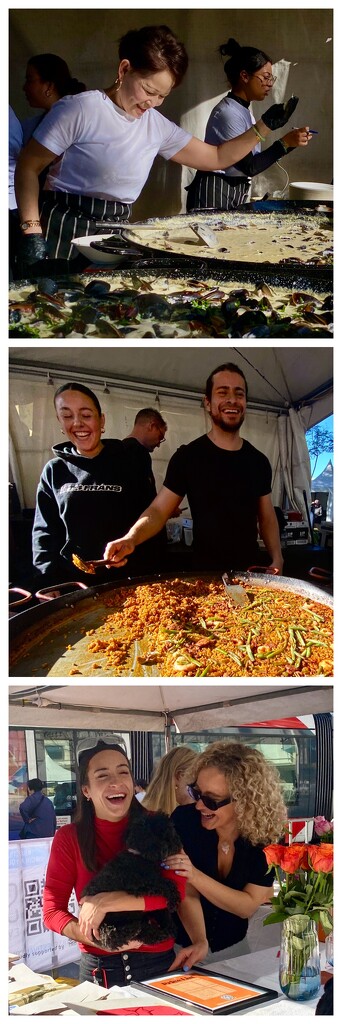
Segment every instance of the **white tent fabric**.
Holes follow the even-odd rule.
[[[305,429],[302,421],[301,414],[290,408],[288,417],[282,416],[278,418],[278,427],[280,458],[282,467],[285,487],[291,505],[302,514],[304,521],[308,520],[306,505],[304,497],[304,491],[309,507],[311,486],[311,475],[310,458],[305,437]]]
[[[295,505],[304,487],[310,495],[304,430],[332,412],[332,349],[313,348],[305,351],[291,348],[170,348],[157,349],[81,348],[77,346],[66,348],[12,349],[10,353],[10,427],[12,447],[16,457],[12,472],[22,491],[24,507],[34,508],[36,488],[42,468],[51,456],[51,447],[61,439],[53,405],[53,391],[68,379],[81,380],[95,390],[106,415],[106,436],[123,437],[130,432],[136,412],[142,407],[156,405],[168,423],[166,442],[153,456],[153,467],[158,489],[162,483],[170,456],[178,447],[209,430],[209,420],[204,411],[202,402],[205,380],[214,367],[226,361],[236,362],[247,375],[249,390],[248,410],[241,434],[268,456],[273,469],[272,490],[273,503],[282,507],[284,481],[290,498],[292,470]],[[302,403],[300,416],[293,407]]]
[[[193,731],[228,726],[236,726],[279,718],[333,711],[333,687],[324,683],[296,686],[289,683],[220,685],[215,683],[208,685],[151,685],[140,684],[116,686],[106,684],[86,685],[9,685],[9,726],[54,728],[103,729],[118,731],[136,730],[162,732],[174,722],[179,731]]]

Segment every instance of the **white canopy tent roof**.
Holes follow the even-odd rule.
[[[332,412],[332,348],[326,347],[249,348],[177,347],[177,342],[172,348],[160,347],[159,343],[156,351],[152,344],[149,348],[85,347],[76,343],[66,348],[17,348],[10,350],[10,373],[22,376],[39,375],[46,382],[48,371],[57,389],[60,383],[69,379],[89,377],[94,386],[106,384],[114,389],[130,389],[135,392],[151,390],[153,397],[158,392],[160,401],[164,395],[196,400],[202,397],[206,379],[216,365],[230,361],[238,364],[246,375],[249,391],[249,407],[285,412],[290,406],[304,409],[308,427],[314,425]]]
[[[333,687],[326,683],[302,685],[264,683],[255,685],[245,684],[221,685],[215,683],[203,686],[182,684],[176,685],[150,685],[141,684],[116,686],[106,684],[84,685],[9,685],[9,719],[11,727],[66,728],[119,731],[147,731],[162,732],[174,724],[181,733],[220,727],[244,725],[248,723],[333,711]]]
[[[305,431],[332,412],[332,348],[259,348],[172,347],[144,348],[85,347],[77,343],[66,348],[14,348],[10,350],[10,399],[11,469],[22,507],[34,507],[36,488],[42,468],[51,456],[51,447],[59,438],[52,398],[55,389],[69,380],[83,381],[95,391],[106,415],[106,436],[125,437],[131,430],[136,412],[144,406],[156,406],[168,423],[166,444],[154,453],[153,466],[157,487],[161,487],[170,455],[181,445],[209,430],[209,419],[204,410],[202,400],[206,379],[215,367],[226,362],[234,362],[244,371],[248,382],[248,409],[241,435],[266,454],[273,468],[272,495],[274,505],[282,505],[284,485],[290,501],[306,518],[303,491],[310,495],[310,461],[305,440]]]

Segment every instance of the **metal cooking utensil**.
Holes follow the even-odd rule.
[[[248,593],[242,585],[233,582],[236,576],[225,573],[222,575],[222,579],[228,598],[237,606],[243,606],[249,603],[250,599]],[[272,567],[265,567],[258,565],[248,566],[247,573],[268,575],[275,576],[279,575],[279,569]]]
[[[72,554],[72,561],[75,566],[80,570],[91,574],[95,574],[96,568],[101,567],[107,566],[111,564],[110,560],[101,559],[99,560],[84,560],[79,556],[75,554]]]
[[[249,598],[247,593],[245,589],[241,585],[233,583],[227,573],[222,574],[222,580],[226,593],[232,603],[236,605],[241,607],[249,603]]]
[[[219,248],[219,241],[215,233],[209,225],[205,224],[192,223],[189,227],[193,230],[200,240],[204,242],[209,248]]]

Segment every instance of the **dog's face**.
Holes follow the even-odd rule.
[[[125,840],[127,848],[132,848],[147,859],[155,862],[160,863],[168,856],[178,852],[181,848],[182,844],[174,828],[174,825],[166,815],[159,813],[144,813],[142,816],[132,821],[127,830]]]

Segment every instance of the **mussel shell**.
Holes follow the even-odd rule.
[[[109,292],[110,292],[110,283],[106,281],[92,280],[85,287],[85,293],[93,296],[97,296],[101,297]]]
[[[172,311],[172,307],[163,296],[155,293],[144,293],[136,297],[136,302],[140,315],[144,317],[154,317],[159,320],[166,320],[170,319]]]
[[[47,277],[37,278],[37,287],[38,291],[50,296],[56,295],[59,290],[59,283],[55,280],[51,278]]]

